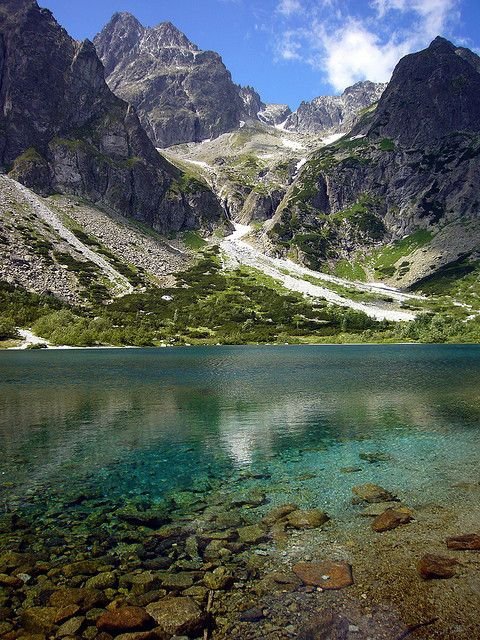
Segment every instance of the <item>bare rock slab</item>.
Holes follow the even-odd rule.
[[[300,562],[293,566],[293,571],[302,581],[306,585],[321,587],[322,589],[333,590],[341,589],[353,585],[352,567],[348,563],[342,562],[322,561],[324,562]]]
[[[445,579],[453,577],[456,573],[456,569],[459,563],[455,559],[432,554],[425,554],[417,564],[417,569],[422,578],[427,579]]]
[[[206,622],[206,616],[194,600],[189,597],[178,597],[176,598],[167,598],[151,604],[146,607],[147,612],[155,621],[161,630],[171,635],[182,635],[195,636],[195,634],[199,634],[204,627]]]

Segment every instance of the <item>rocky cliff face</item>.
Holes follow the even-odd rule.
[[[415,270],[407,259],[384,275],[394,277],[397,283],[409,284],[436,271],[443,265],[475,253],[480,248],[477,234],[471,234],[471,227],[479,218],[478,186],[480,178],[480,76],[477,57],[438,37],[427,50],[403,58],[396,67],[391,81],[380,100],[377,109],[367,112],[349,135],[317,152],[303,168],[275,215],[268,235],[278,246],[297,250],[300,258],[316,267],[343,258],[349,258],[363,250],[397,240],[421,230],[429,237],[449,228],[434,251],[423,249],[427,259],[421,268]]]
[[[258,118],[260,121],[273,126],[280,125],[286,121],[288,117],[292,114],[291,110],[289,106],[285,104],[265,104],[262,109],[258,114]]]
[[[378,107],[374,120],[367,130],[370,137],[388,137],[394,139],[404,146],[421,147],[431,147],[451,133],[462,132],[476,133],[480,131],[480,79],[479,66],[480,58],[468,50],[456,48],[453,44],[438,36],[426,50],[405,57],[398,65]]]
[[[18,180],[42,193],[60,192],[81,196],[110,207],[124,215],[130,215],[162,231],[197,227],[200,223],[213,224],[222,214],[216,199],[206,186],[194,181],[185,181],[184,176],[158,154],[150,142],[133,109],[111,92],[104,80],[104,70],[91,41],[75,42],[58,24],[49,11],[39,8],[35,0],[4,0],[0,8],[0,165]]]
[[[240,87],[234,84],[230,74],[218,54],[210,51],[202,51],[168,21],[152,28],[144,28],[131,14],[118,12],[94,40],[97,51],[105,66],[107,82],[114,93],[135,106],[144,127],[151,139],[158,148],[188,142],[195,142],[214,137],[238,127],[241,120],[255,117],[261,106],[260,96],[252,89]]]
[[[285,129],[305,133],[327,134],[348,132],[354,125],[362,111],[379,100],[387,84],[378,84],[368,81],[364,81],[347,88],[341,96],[324,96],[316,98],[310,102],[302,102],[298,110],[290,115],[285,124]]]

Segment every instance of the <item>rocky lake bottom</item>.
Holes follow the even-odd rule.
[[[6,353],[0,355],[0,637],[9,640],[44,640],[52,638],[96,640],[138,640],[184,638],[399,640],[405,638],[474,639],[480,627],[480,347],[430,346],[287,347],[242,347]]]

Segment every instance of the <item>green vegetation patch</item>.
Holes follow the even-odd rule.
[[[397,261],[404,257],[408,256],[419,248],[426,245],[432,240],[433,234],[427,230],[418,230],[410,235],[394,243],[379,250],[374,253],[373,264],[375,271],[381,276],[393,276],[396,271],[394,266]]]
[[[172,182],[169,188],[169,192],[172,194],[189,195],[194,194],[200,191],[209,191],[208,186],[195,175],[189,172],[184,172]]]
[[[393,140],[388,138],[385,138],[380,141],[379,146],[380,150],[390,152],[395,150],[395,144]]]
[[[302,295],[285,290],[279,283],[251,268],[240,268],[233,271],[223,271],[221,255],[216,247],[204,251],[195,265],[177,274],[177,286],[169,288],[153,288],[86,309],[78,310],[57,303],[56,307],[48,306],[41,313],[34,304],[38,301],[25,292],[29,313],[22,323],[17,316],[11,320],[14,326],[33,326],[33,331],[53,343],[82,346],[105,344],[119,345],[194,344],[231,344],[284,342],[321,341],[346,331],[353,333],[368,330],[381,333],[388,329],[388,323],[378,323],[362,313],[333,307],[322,301],[314,302],[305,299]],[[72,261],[74,268],[80,268]]]
[[[1,281],[0,282],[0,325],[1,329],[0,334],[0,339],[4,339],[8,337],[14,337],[16,334],[15,327],[28,327],[39,318],[49,314],[66,306],[56,298],[50,295],[41,295],[29,292],[21,287]]]
[[[334,273],[335,275],[344,279],[365,282],[367,278],[365,270],[359,262],[344,259],[337,262],[334,269]]]
[[[197,232],[193,231],[186,231],[181,234],[181,239],[185,246],[190,249],[196,251],[203,249],[207,245],[207,241]]]
[[[472,260],[465,256],[448,264],[441,268],[434,274],[425,278],[414,285],[412,289],[423,292],[428,295],[454,297],[471,306],[476,309],[480,308],[480,260]]]
[[[75,275],[79,283],[85,290],[85,295],[88,301],[94,304],[109,299],[111,295],[108,289],[101,281],[102,273],[99,267],[91,262],[77,260],[70,254],[57,251],[53,251],[53,255],[58,263],[66,267],[68,271]]]

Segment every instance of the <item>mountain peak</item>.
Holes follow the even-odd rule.
[[[147,30],[157,35],[157,45],[165,47],[177,47],[198,50],[198,48],[188,39],[186,35],[177,28],[174,24],[168,21],[159,24],[152,28]]]
[[[469,56],[443,37],[437,37],[429,47],[420,52],[408,55],[400,60],[393,73],[392,78],[379,103],[370,133],[376,136],[392,138],[407,146],[431,146],[449,134],[460,131],[480,133],[480,75],[478,71],[479,65],[472,51]]]
[[[453,52],[455,51],[455,47],[450,41],[445,38],[441,36],[437,36],[430,44],[428,48],[430,50],[436,50],[440,49],[449,50]]]
[[[141,27],[143,28],[141,24],[137,18],[132,14],[128,12],[117,12],[113,14],[113,15],[110,21],[107,26],[112,25],[118,25],[120,24],[125,26],[134,27]]]

